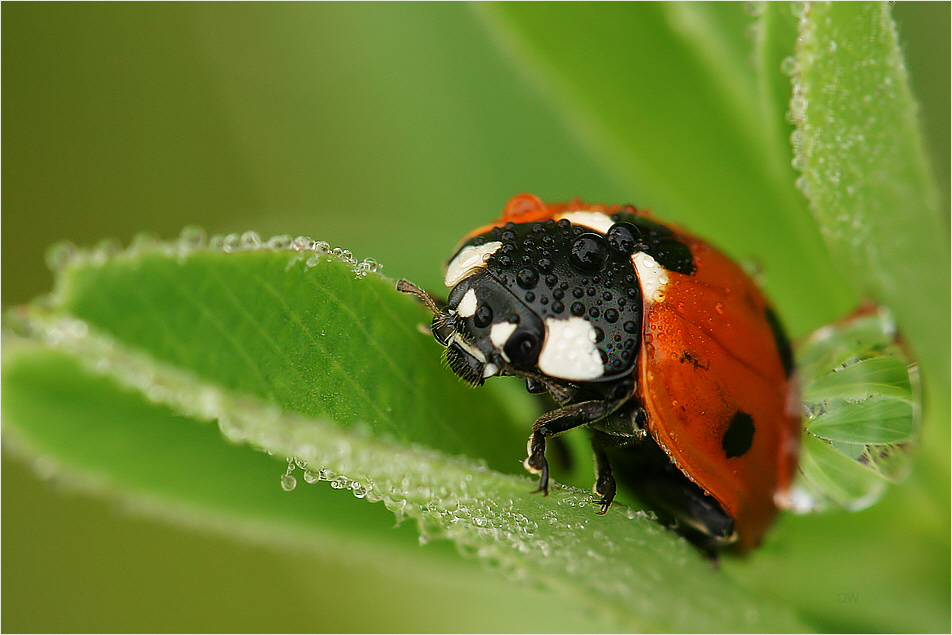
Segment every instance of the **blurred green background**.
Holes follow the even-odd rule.
[[[458,237],[496,214],[510,195],[527,190],[550,200],[573,198],[652,205],[652,191],[638,191],[581,138],[581,130],[498,45],[478,8],[463,4],[22,4],[3,6],[2,303],[7,308],[49,290],[52,279],[42,256],[49,245],[63,239],[87,245],[109,236],[125,243],[141,231],[173,238],[185,224],[199,224],[214,234],[252,229],[262,234],[306,234],[384,263],[383,273],[438,287],[439,263]],[[28,467],[3,455],[3,629],[7,631],[238,631],[313,630],[316,624],[347,624],[356,631],[424,628],[417,623],[393,622],[393,614],[425,588],[345,561],[249,545],[128,515],[111,504],[52,488]],[[940,186],[948,205],[950,60],[948,3],[899,3],[893,6]],[[383,596],[392,587],[393,611],[380,610],[381,621],[362,613],[362,596]],[[333,588],[324,593],[295,583],[296,571],[321,569]]]

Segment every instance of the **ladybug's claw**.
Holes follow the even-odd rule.
[[[596,482],[593,488],[594,494],[602,496],[598,503],[601,507],[597,514],[601,515],[605,514],[611,505],[616,495],[616,483],[612,472],[612,468],[604,449],[602,445],[593,441],[593,447],[595,451],[596,477]]]
[[[538,488],[530,493],[538,493],[542,492],[543,496],[548,496],[548,485],[549,475],[547,461],[542,468],[540,472],[540,479]]]
[[[600,506],[600,510],[596,513],[599,515],[604,515],[608,510],[612,504],[615,494],[615,483],[613,478],[609,475],[609,482],[605,484],[600,481],[596,486],[595,494],[601,494],[602,498],[596,503]],[[602,490],[600,486],[607,488]]]
[[[543,493],[546,497],[548,494],[549,470],[547,459],[545,457],[545,436],[539,432],[533,432],[530,436],[528,446],[528,456],[524,463],[525,468],[531,473],[540,475],[539,487],[531,493]]]

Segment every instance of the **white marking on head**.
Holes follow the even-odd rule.
[[[584,381],[599,378],[605,373],[600,353],[595,345],[596,334],[593,325],[581,317],[572,317],[565,319],[558,319],[550,317],[545,319],[546,337],[538,361],[539,370],[547,375],[563,379]]]
[[[459,316],[466,318],[471,317],[475,314],[478,304],[474,289],[470,288],[464,295],[460,301],[456,310]]]
[[[479,246],[471,245],[464,247],[460,252],[448,265],[445,276],[445,285],[450,288],[454,287],[461,281],[485,266],[488,259],[503,244],[499,241],[492,241]]]
[[[608,230],[614,223],[610,216],[600,212],[584,211],[564,212],[559,219],[568,219],[573,224],[584,226],[594,230],[602,234],[606,234]]]
[[[490,339],[493,345],[503,354],[504,358],[508,359],[503,350],[506,343],[518,325],[512,322],[499,322],[492,325],[490,332]]]
[[[458,334],[454,332],[450,338],[449,343],[455,343],[463,350],[475,358],[481,363],[485,364],[487,361],[485,356],[482,351],[481,351],[469,343]]]
[[[499,371],[499,367],[492,363],[488,363],[484,366],[483,377],[484,379],[496,375]]]
[[[666,270],[657,263],[651,256],[644,252],[638,252],[631,257],[638,276],[644,299],[651,302],[661,302],[664,298],[664,290],[669,281]]]

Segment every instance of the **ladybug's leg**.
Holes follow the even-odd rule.
[[[545,455],[546,437],[554,436],[573,428],[591,423],[609,415],[624,403],[625,399],[615,400],[595,400],[582,402],[562,407],[544,414],[535,421],[528,443],[528,456],[524,463],[527,470],[534,474],[540,474],[539,486],[536,491],[547,495],[549,474],[548,465]]]
[[[602,498],[597,502],[601,507],[597,513],[601,515],[605,514],[611,505],[616,493],[616,483],[612,472],[612,468],[605,451],[605,447],[597,443],[593,437],[593,446],[595,461],[596,481],[593,488],[593,492]]]
[[[647,477],[642,480],[640,489],[647,500],[660,512],[671,520],[681,533],[703,548],[710,550],[728,545],[737,539],[733,519],[715,500],[671,465],[659,473]]]
[[[608,433],[602,430],[592,430],[591,440],[595,461],[595,471],[596,481],[593,487],[593,492],[602,498],[597,502],[601,507],[597,514],[605,514],[613,502],[616,492],[616,483],[613,473],[612,467],[606,452],[607,448],[628,446],[640,442],[641,438],[637,433],[641,431],[632,429],[634,433],[623,435]]]

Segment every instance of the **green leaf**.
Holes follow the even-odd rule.
[[[24,445],[94,479],[101,490],[132,490],[175,510],[203,508],[202,515],[233,515],[262,536],[270,525],[340,539],[353,550],[369,542],[397,543],[374,521],[363,527],[362,515],[337,499],[331,506],[280,505],[277,479],[260,483],[261,458],[233,452],[224,438],[217,441],[195,423],[214,419],[227,439],[291,460],[282,483],[329,481],[339,497],[381,503],[400,517],[416,520],[424,540],[449,539],[462,550],[495,564],[512,577],[548,588],[564,599],[559,611],[568,617],[591,613],[599,629],[702,630],[713,622],[731,630],[800,628],[789,612],[765,607],[712,570],[701,554],[647,517],[618,504],[606,517],[595,516],[591,493],[557,486],[548,498],[530,495],[533,480],[500,472],[518,470],[523,438],[491,397],[479,399],[441,366],[433,339],[415,328],[427,313],[366,265],[313,241],[277,239],[264,244],[249,235],[240,241],[229,238],[207,247],[184,240],[174,244],[138,245],[125,252],[78,252],[61,266],[55,294],[42,305],[13,317],[16,328],[25,334],[6,361],[4,414]],[[689,612],[670,612],[691,588],[697,599]]]
[[[810,4],[800,22],[792,107],[797,128],[794,146],[795,161],[803,173],[800,183],[836,265],[860,290],[893,309],[903,333],[938,386],[949,385],[949,289],[950,253],[947,227],[943,224],[938,193],[926,158],[909,81],[893,21],[887,4],[855,3]]]
[[[809,384],[802,397],[806,401],[813,401],[822,396],[833,396],[856,399],[875,394],[892,394],[898,396],[908,395],[911,389],[908,370],[904,360],[887,357],[861,360],[837,372],[829,373]]]
[[[808,434],[803,436],[803,446],[800,470],[804,478],[827,498],[842,509],[862,509],[868,506],[869,501],[879,498],[886,486],[885,478],[873,471],[866,469],[858,469],[856,461],[834,448],[827,441]]]
[[[367,275],[373,267],[339,259],[325,245],[304,241],[294,242],[279,237],[268,246],[252,243],[250,247],[225,244],[223,250],[238,251],[225,259],[221,250],[207,250],[184,244],[150,247],[111,257],[95,253],[81,254],[66,264],[55,293],[55,310],[75,316],[100,331],[143,350],[157,360],[241,395],[256,397],[288,411],[330,419],[347,429],[361,424],[406,443],[424,442],[447,453],[479,456],[498,469],[515,463],[499,449],[525,442],[503,410],[467,388],[437,364],[417,365],[412,361],[427,357],[438,360],[440,347],[416,327],[430,322],[426,312],[408,297],[400,297],[387,279]],[[456,421],[459,406],[485,424],[471,434],[461,434]],[[430,395],[446,395],[446,400],[433,400]]]
[[[918,428],[918,421],[915,412],[918,406],[905,399],[885,396],[856,404],[816,417],[810,421],[809,428],[815,435],[833,441],[858,444],[889,444],[910,441]]]

